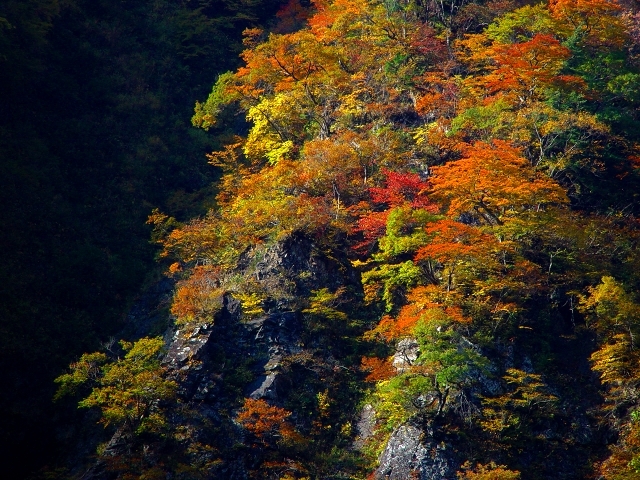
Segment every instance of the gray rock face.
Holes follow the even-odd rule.
[[[360,416],[356,425],[357,435],[352,447],[357,450],[361,450],[365,445],[368,439],[375,433],[376,421],[376,414],[372,404],[366,404],[360,413]]]
[[[401,339],[396,346],[396,351],[393,357],[392,364],[400,374],[414,364],[418,357],[419,353],[419,346],[416,340],[411,338]]]
[[[253,370],[259,375],[248,387],[246,391],[248,397],[255,399],[268,399],[274,401],[279,401],[279,386],[285,383],[280,378],[281,374],[280,369],[283,357],[301,351],[300,343],[298,334],[300,330],[300,318],[295,312],[282,312],[257,319],[243,324],[253,337],[257,344],[262,344],[267,353],[265,360],[257,364]]]
[[[190,360],[197,360],[202,354],[203,347],[205,347],[211,335],[211,323],[196,327],[190,334],[186,334],[178,329],[175,333],[169,349],[165,357],[164,362],[170,369],[181,369]]]
[[[375,480],[407,480],[411,479],[422,480],[455,480],[458,464],[452,453],[452,448],[442,443],[435,442],[432,438],[431,432],[423,430],[411,424],[401,426],[394,431],[379,459],[379,466],[374,475]]]

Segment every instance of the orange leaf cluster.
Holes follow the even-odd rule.
[[[407,304],[403,306],[395,317],[384,315],[374,330],[368,333],[369,337],[380,335],[387,341],[410,337],[419,322],[429,323],[434,320],[440,322],[444,316],[450,322],[457,324],[470,324],[472,319],[464,315],[462,308],[455,303],[460,300],[457,295],[451,292],[446,292],[436,285],[428,285],[415,287],[407,295]]]
[[[238,414],[236,418],[239,423],[258,438],[265,441],[273,437],[291,437],[295,432],[293,428],[286,420],[291,416],[291,412],[279,407],[269,405],[265,400],[246,398],[243,407]]]
[[[533,169],[531,165],[523,156],[520,150],[508,142],[494,139],[491,143],[477,142],[465,150],[463,158],[432,169],[433,175],[431,179],[434,197],[448,203],[448,214],[459,215],[466,212],[474,212],[489,225],[502,224],[505,218],[530,210],[539,210],[546,205],[568,203],[566,193],[556,182]]]
[[[396,370],[388,359],[383,359],[375,357],[363,357],[361,361],[362,370],[369,372],[365,380],[371,382],[383,381],[397,374]]]
[[[518,480],[520,477],[520,472],[507,469],[507,467],[503,465],[497,465],[493,462],[486,465],[478,464],[472,470],[470,462],[466,462],[463,466],[463,472],[458,472],[458,480]]]
[[[624,46],[628,38],[625,26],[619,14],[622,9],[621,5],[615,0],[549,0],[549,9],[553,17],[559,21],[559,29],[565,29],[567,33],[577,31],[585,37],[583,41],[589,46],[599,49],[606,48],[620,48]]]
[[[194,268],[188,278],[179,282],[176,291],[171,308],[171,313],[177,317],[180,321],[188,321],[203,315],[208,316],[212,315],[218,311],[222,304],[221,299],[221,293],[218,288],[219,286],[219,275],[220,269],[212,266],[200,266]]]
[[[570,50],[562,45],[558,40],[550,35],[537,34],[530,41],[507,45],[499,45],[493,48],[493,58],[497,65],[496,69],[480,80],[491,94],[501,93],[509,95],[509,100],[516,102],[523,102],[537,93],[539,89],[547,87],[558,81],[558,76],[565,62],[571,55]]]
[[[443,263],[449,263],[463,258],[486,254],[496,243],[495,237],[481,232],[478,228],[470,226],[451,220],[446,219],[428,224],[424,229],[430,237],[429,243],[418,250],[414,258],[415,262],[430,259]]]

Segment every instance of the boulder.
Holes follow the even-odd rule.
[[[454,455],[452,447],[442,442],[436,442],[433,438],[433,433],[430,428],[424,428],[408,423],[397,428],[392,434],[384,450],[379,458],[379,465],[374,474],[375,480],[453,480],[457,478],[456,474],[459,464]]]

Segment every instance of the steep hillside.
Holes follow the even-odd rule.
[[[87,354],[58,380],[61,394],[87,388],[81,407],[97,407],[115,436],[100,452],[94,471],[100,478],[220,478],[529,479],[636,478],[640,473],[637,334],[640,327],[638,233],[638,46],[640,18],[611,0],[560,0],[548,3],[319,0],[307,8],[293,1],[281,13],[282,27],[270,33],[255,28],[244,31],[243,67],[220,76],[207,101],[196,105],[193,124],[207,130],[240,114],[250,122],[249,131],[207,157],[221,172],[215,208],[184,225],[158,210],[149,219],[164,256],[174,261],[166,274],[178,280],[171,310],[176,330],[164,342],[147,338],[106,353]]]

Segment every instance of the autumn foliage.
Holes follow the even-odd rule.
[[[265,443],[279,439],[288,440],[297,435],[294,429],[286,420],[291,416],[291,412],[279,407],[269,405],[265,400],[260,399],[256,400],[249,398],[245,400],[243,407],[237,415],[237,421],[258,439]]]
[[[505,465],[497,465],[493,463],[486,465],[478,464],[475,468],[471,468],[471,466],[468,462],[462,467],[466,469],[462,472],[458,472],[458,480],[516,480],[520,479],[520,472],[507,469]]]
[[[197,105],[193,123],[211,129],[228,109],[246,117],[248,132],[208,158],[222,173],[216,207],[205,217],[161,231],[164,254],[177,256],[179,282],[172,310],[180,322],[211,319],[226,288],[261,312],[254,279],[243,278],[235,266],[247,253],[302,233],[327,252],[350,256],[362,279],[366,340],[378,350],[354,354],[355,364],[333,368],[361,374],[371,385],[370,399],[380,431],[371,449],[381,448],[389,433],[410,420],[469,433],[483,448],[471,447],[476,467],[466,464],[460,479],[516,479],[529,474],[494,462],[517,465],[526,456],[529,469],[549,478],[562,463],[547,464],[547,458],[567,458],[578,450],[579,427],[565,408],[569,368],[556,348],[595,333],[598,342],[584,359],[600,377],[607,399],[601,404],[590,395],[593,409],[613,415],[620,440],[609,459],[597,464],[606,479],[636,468],[638,427],[635,419],[640,375],[636,350],[637,299],[622,284],[637,285],[637,172],[631,160],[640,140],[636,132],[640,76],[627,44],[633,31],[617,2],[600,0],[561,0],[535,5],[504,2],[449,4],[434,2],[372,2],[365,0],[317,0],[309,10],[292,1],[280,13],[284,23],[275,32],[247,29],[241,68],[220,77],[207,102]],[[296,414],[261,400],[247,399],[235,419],[265,448],[273,449],[284,442],[303,443],[291,423]],[[354,319],[339,308],[345,289],[307,291],[299,310],[317,335],[321,325],[339,338]],[[329,413],[327,390],[318,391],[315,404],[306,393],[295,400],[316,412],[309,429],[321,445]],[[542,441],[550,431],[559,431],[572,441]],[[595,448],[579,460],[585,465],[597,463]],[[325,379],[320,367],[308,369]],[[156,224],[169,225],[156,213]]]
[[[479,142],[465,150],[463,158],[432,169],[433,173],[432,183],[434,196],[447,203],[449,215],[457,215],[468,212],[475,214],[481,221],[490,224],[502,224],[507,218],[533,210],[539,210],[550,204],[562,204],[568,201],[564,190],[552,180],[535,170],[516,148],[501,140],[495,140],[490,144]]]

